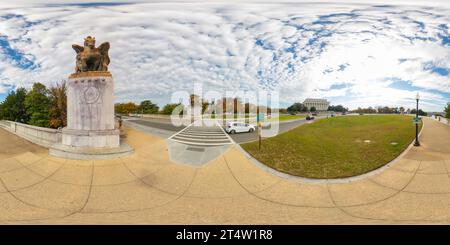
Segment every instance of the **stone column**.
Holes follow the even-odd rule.
[[[105,148],[112,148],[119,147],[120,143],[120,133],[118,129],[115,129],[114,110],[114,98],[113,93],[114,89],[114,85],[112,77],[110,73],[106,71],[91,71],[72,74],[67,83],[67,127],[62,130],[62,144],[75,147]]]

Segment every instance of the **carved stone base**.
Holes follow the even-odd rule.
[[[114,85],[110,72],[97,72],[96,71],[73,74],[69,77],[67,84],[67,113],[68,123],[67,127],[62,130],[62,144],[75,147],[87,147],[98,148],[105,147],[110,148],[119,147],[120,143],[119,130],[115,129],[114,112],[114,101],[113,97]]]
[[[119,147],[120,143],[120,131],[116,129],[110,130],[73,130],[64,128],[62,131],[62,144],[65,145],[77,147],[85,147],[100,148],[105,147],[110,148]]]
[[[113,130],[115,125],[114,116],[114,83],[110,74],[106,72],[87,72],[83,73],[80,73],[75,76],[73,75],[68,79],[67,86],[67,129],[74,130],[98,131],[101,130]]]
[[[88,160],[100,160],[111,159],[125,156],[130,155],[134,152],[133,148],[126,144],[121,143],[119,147],[109,148],[103,148],[81,147],[77,147],[69,146],[61,144],[55,144],[50,147],[49,152],[50,155],[69,159]]]
[[[120,131],[115,129],[114,110],[114,85],[112,77],[109,72],[99,72],[93,71],[73,74],[69,77],[67,84],[67,116],[68,120],[67,127],[62,130],[62,139],[61,144],[55,144],[50,149],[50,154],[62,157],[78,159],[102,159],[118,157],[132,153],[133,149],[129,146],[120,142]]]

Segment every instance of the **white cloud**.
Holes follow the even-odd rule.
[[[425,66],[430,63],[447,68],[450,60],[450,46],[441,44],[441,36],[446,33],[438,25],[450,23],[449,8],[441,7],[437,8],[405,5],[418,3],[414,1],[399,1],[403,6],[389,7],[374,7],[358,4],[235,3],[151,3],[93,7],[86,8],[74,5],[49,6],[29,4],[20,8],[0,8],[0,36],[7,40],[11,48],[37,65],[37,69],[24,69],[6,52],[0,52],[0,83],[30,86],[34,82],[40,81],[48,84],[65,78],[73,71],[75,54],[71,47],[72,42],[81,44],[84,36],[93,35],[99,44],[104,41],[111,42],[111,68],[116,84],[117,101],[151,99],[161,104],[168,103],[172,90],[192,90],[193,82],[202,82],[205,90],[273,88],[280,90],[283,103],[291,103],[310,96],[347,97],[348,106],[407,104],[415,92],[389,86],[394,82],[385,78],[394,78],[411,82],[411,86],[421,88],[429,101],[427,105],[429,110],[437,110],[445,104],[445,97],[433,91],[450,94],[450,78],[425,70]],[[347,88],[329,89],[339,84],[346,84]],[[327,18],[319,19],[319,15],[332,15]]]
[[[1,84],[0,85],[0,94],[3,94],[8,92],[9,88],[8,86]]]

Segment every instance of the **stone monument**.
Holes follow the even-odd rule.
[[[67,84],[67,126],[62,131],[62,145],[53,149],[54,155],[64,156],[61,151],[71,158],[89,158],[89,156],[102,155],[122,155],[133,150],[128,146],[121,145],[120,140],[120,130],[115,128],[114,107],[114,84],[112,76],[108,70],[108,66],[110,62],[108,52],[110,44],[106,42],[95,48],[95,38],[89,36],[84,39],[84,45],[80,46],[75,44],[71,46],[77,52],[76,59],[75,73],[70,75]]]

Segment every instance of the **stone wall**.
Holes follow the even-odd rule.
[[[438,121],[442,123],[450,126],[450,119],[448,119],[444,117],[436,116],[432,116],[432,118],[436,120],[437,121]]]
[[[48,148],[52,145],[56,143],[61,143],[61,130],[39,127],[29,125],[11,121],[1,120],[0,123],[0,128],[6,129],[8,131],[17,135],[34,143]]]

